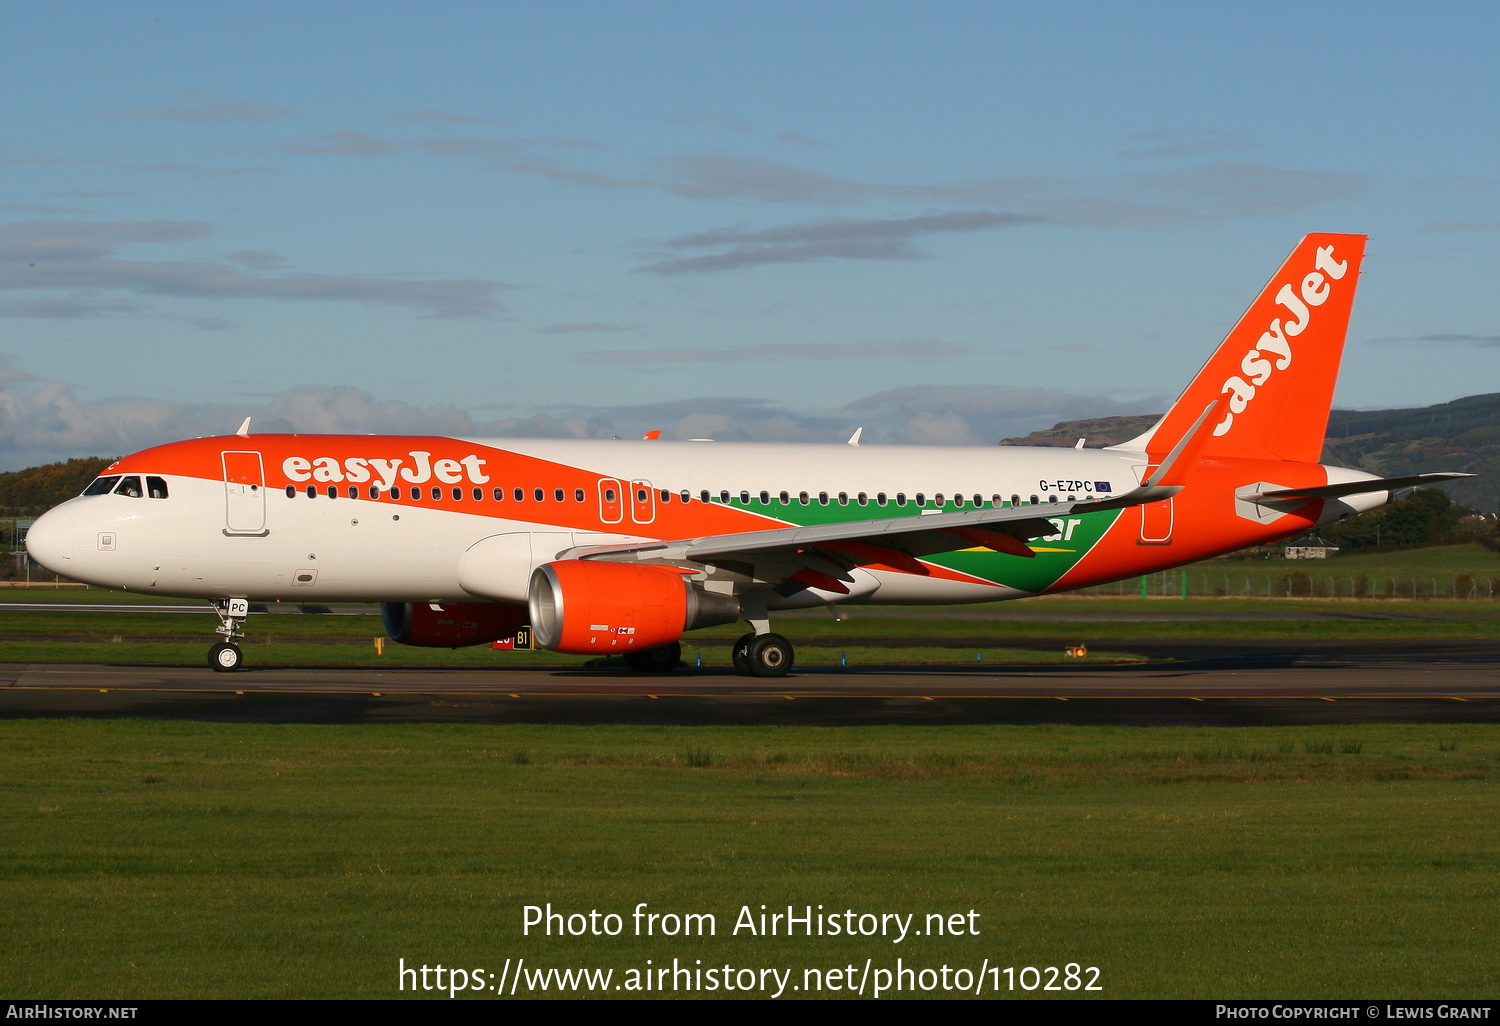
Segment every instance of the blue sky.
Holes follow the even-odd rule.
[[[0,46],[0,353],[0,465],[133,448],[181,435],[232,430],[250,412],[268,429],[497,431],[516,434],[630,434],[656,426],[679,435],[829,440],[865,423],[868,439],[986,444],[1066,418],[1163,410],[1302,233],[1343,230],[1372,236],[1337,402],[1354,407],[1418,405],[1498,389],[1500,322],[1495,291],[1500,213],[1493,5],[836,3],[6,4]]]

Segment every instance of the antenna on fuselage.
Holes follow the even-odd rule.
[[[862,426],[857,428],[848,440],[847,444],[851,446],[858,447],[860,443],[860,439],[863,429]]]
[[[252,418],[252,417],[247,416],[237,431],[236,434],[241,437],[249,437],[249,428]]]

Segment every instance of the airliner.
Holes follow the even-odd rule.
[[[1147,574],[1298,534],[1379,506],[1403,489],[1468,474],[1430,474],[1388,479],[1319,462],[1366,237],[1315,233],[1302,240],[1163,418],[1135,440],[1102,448],[865,445],[732,443],[702,440],[582,440],[250,433],[248,420],[236,434],[163,444],[117,460],[79,495],[44,513],[26,535],[30,558],[59,575],[109,589],[209,600],[221,621],[207,661],[214,670],[237,671],[251,601],[380,602],[387,631],[396,642],[419,646],[533,646],[580,655],[618,655],[635,671],[662,673],[678,666],[683,633],[744,620],[750,628],[732,648],[740,674],[778,678],[794,666],[794,646],[770,627],[777,611],[849,603],[978,603],[1057,593]]]

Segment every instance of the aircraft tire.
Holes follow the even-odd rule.
[[[746,661],[751,676],[760,677],[783,677],[792,669],[794,658],[793,647],[787,638],[777,634],[769,633],[757,636],[749,643]]]
[[[223,642],[213,645],[210,649],[208,655],[208,665],[217,672],[233,672],[239,670],[243,663],[243,656],[238,646]]]
[[[675,669],[681,660],[681,646],[678,641],[666,645],[642,651],[631,652],[624,655],[623,660],[628,668],[639,673],[658,674],[666,674]]]
[[[752,632],[740,637],[733,645],[731,651],[732,663],[737,674],[741,676],[753,676],[748,661],[749,646],[757,638],[756,634]]]

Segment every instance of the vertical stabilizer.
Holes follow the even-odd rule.
[[[1182,438],[1209,403],[1219,400],[1211,435],[1204,442],[1200,456],[1267,458],[1316,463],[1320,457],[1366,239],[1362,235],[1310,234],[1302,240],[1144,444],[1155,463]]]

